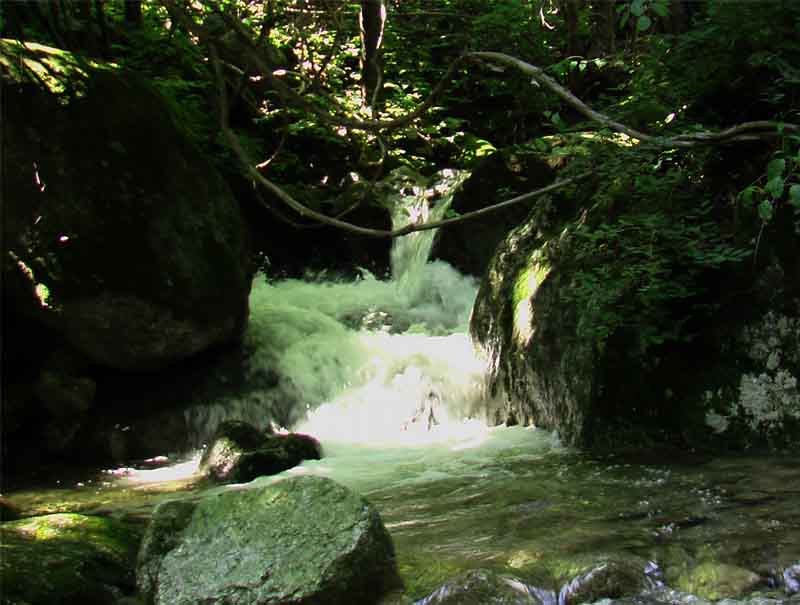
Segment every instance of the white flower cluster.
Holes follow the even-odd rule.
[[[722,413],[711,411],[706,415],[706,423],[718,433],[724,432],[734,419],[742,422],[753,431],[765,435],[781,430],[788,418],[800,419],[800,396],[797,374],[800,363],[800,318],[792,318],[770,311],[756,324],[746,327],[742,332],[740,340],[748,356],[759,368],[757,372],[743,374],[740,380],[737,399],[729,405],[728,410]],[[715,397],[715,393],[707,392],[705,397],[708,408]],[[722,389],[716,393],[717,402],[722,398]]]

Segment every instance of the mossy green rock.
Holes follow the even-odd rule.
[[[473,310],[470,328],[472,337],[490,361],[492,391],[508,393],[506,409],[490,410],[489,417],[496,422],[532,424],[558,432],[562,440],[572,445],[579,445],[586,441],[595,390],[597,371],[593,341],[578,336],[576,309],[564,301],[562,289],[567,278],[541,251],[546,242],[533,222],[529,222],[512,231],[498,248],[482,281]]]
[[[30,605],[64,605],[78,603],[93,605],[113,605],[121,595],[132,593],[135,587],[134,566],[140,534],[128,526],[111,519],[74,514],[54,514],[3,523],[0,527],[0,565],[2,569],[2,603],[24,603]]]
[[[372,604],[398,583],[393,544],[376,510],[359,495],[329,479],[308,476],[285,479],[265,487],[225,492],[205,499],[194,505],[177,502],[164,503],[156,509],[139,553],[137,580],[141,593],[153,605],[174,605],[240,603],[311,605]]]
[[[711,561],[707,561],[700,564],[680,576],[675,584],[678,589],[697,595],[701,597],[714,600],[739,597],[751,591],[760,583],[761,579],[758,575],[749,570],[737,566]]]
[[[66,53],[38,45],[25,49],[3,40],[0,47],[13,64],[29,68],[4,72],[4,162],[16,168],[5,175],[3,277],[13,312],[46,324],[94,363],[121,369],[161,368],[218,344],[239,338],[247,320],[250,279],[246,228],[239,207],[223,178],[196,148],[174,120],[166,102],[142,77],[110,67],[80,63]],[[46,79],[29,76],[33,72],[48,74]]]

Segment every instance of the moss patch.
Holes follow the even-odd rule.
[[[74,514],[55,514],[4,523],[0,529],[0,565],[5,598],[10,602],[21,602],[33,604],[100,603],[113,603],[118,596],[132,592],[135,586],[134,569],[135,554],[140,540],[140,534],[130,526],[111,519]]]

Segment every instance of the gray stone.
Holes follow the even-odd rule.
[[[353,605],[374,603],[399,582],[391,539],[376,510],[356,493],[328,479],[302,475],[283,480],[265,487],[225,492],[205,499],[194,505],[167,503],[157,508],[140,550],[137,577],[140,591],[149,603],[156,605],[233,604]]]
[[[416,605],[554,605],[556,601],[553,593],[528,586],[520,580],[511,576],[499,574],[490,570],[479,569],[467,572],[447,582],[438,589],[426,597],[416,602]]]

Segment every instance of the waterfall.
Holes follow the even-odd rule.
[[[451,429],[461,429],[480,397],[484,366],[475,356],[466,330],[477,288],[474,278],[463,276],[445,262],[428,260],[436,233],[432,230],[413,233],[393,241],[391,279],[382,281],[365,272],[361,278],[352,282],[293,280],[271,282],[262,276],[255,281],[250,300],[251,313],[247,336],[247,390],[186,412],[197,443],[204,442],[221,420],[237,418],[262,427],[271,422],[316,435],[321,439],[357,442],[428,440],[445,437]],[[403,175],[396,178],[392,202],[394,226],[437,219],[445,214],[454,193],[466,176],[461,172],[445,170],[426,182]]]

